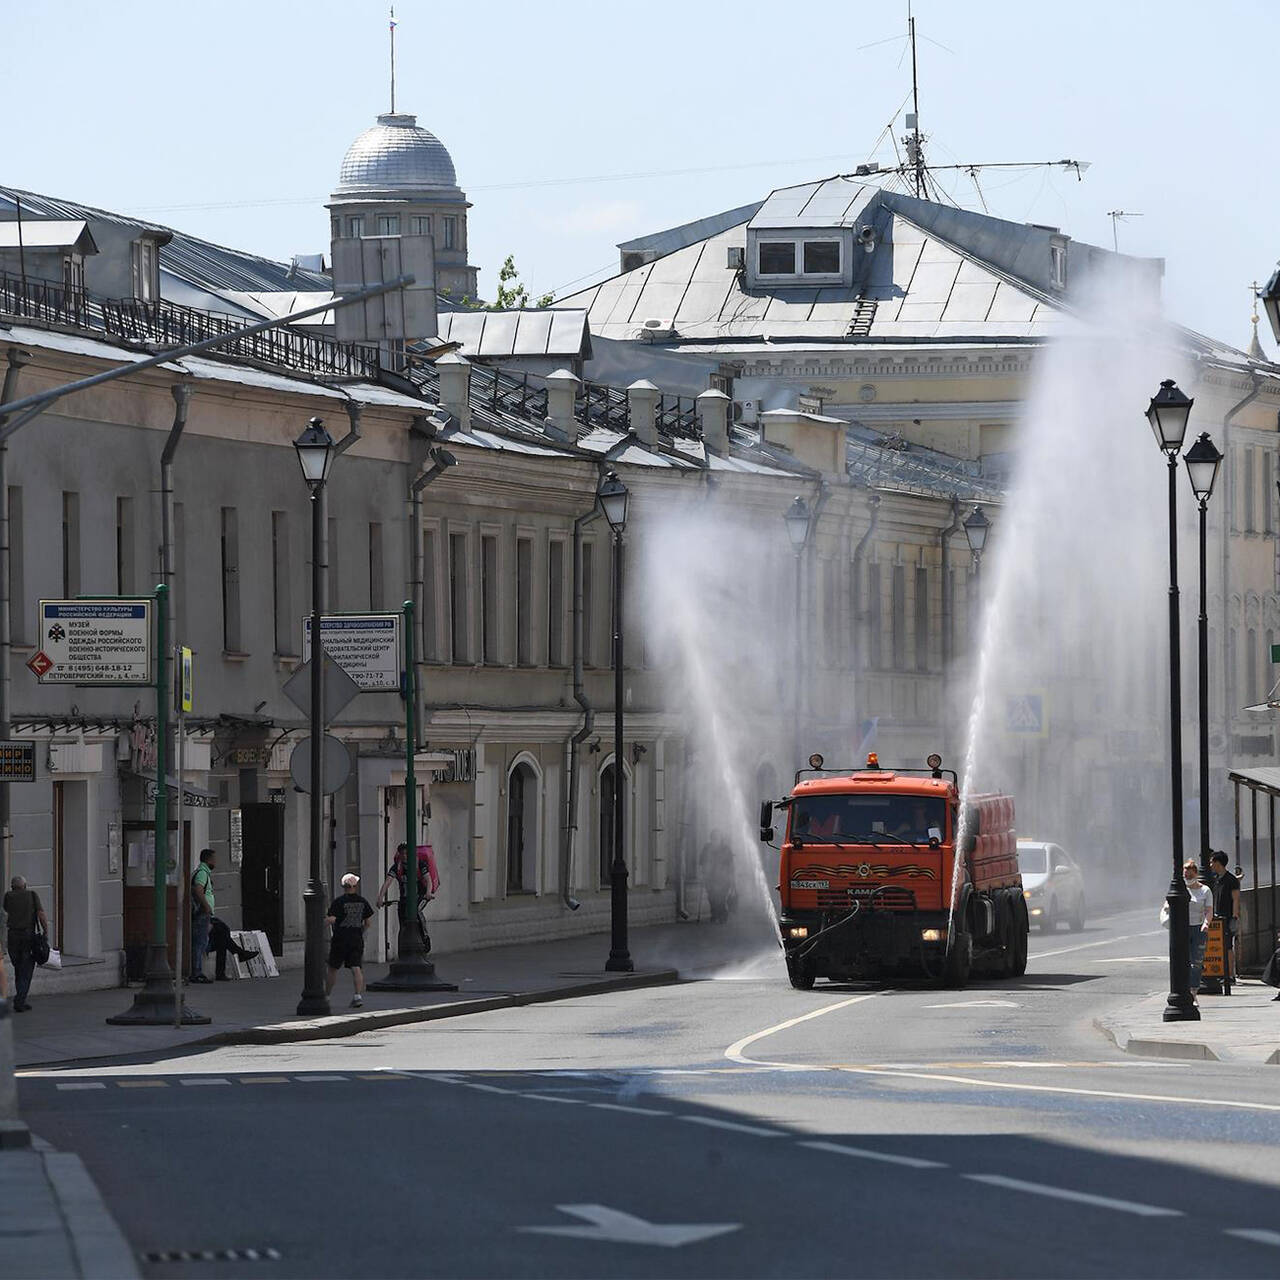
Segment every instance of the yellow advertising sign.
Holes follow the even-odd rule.
[[[183,646],[179,650],[179,710],[185,713],[191,711],[193,706],[193,652],[191,648]]]
[[[1221,979],[1226,977],[1225,962],[1225,920],[1215,919],[1210,922],[1201,973],[1203,977]]]

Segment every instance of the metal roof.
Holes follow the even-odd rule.
[[[828,227],[856,225],[868,208],[881,193],[879,188],[843,176],[776,190],[765,200],[750,221],[751,228]]]
[[[342,162],[335,196],[345,198],[384,191],[432,193],[435,199],[442,193],[459,198],[455,168],[449,152],[435,135],[417,125],[415,115],[402,113],[377,116],[377,124],[362,132],[348,149]]]
[[[20,225],[16,219],[9,221],[0,221],[0,248],[56,249],[61,248],[71,249],[80,253],[98,253],[97,246],[84,220],[66,220],[62,219],[30,220],[24,216]]]
[[[659,232],[620,243],[616,246],[620,252],[637,251],[652,251],[659,255],[670,253],[732,227],[746,223],[755,215],[764,202],[758,201],[699,219]]]
[[[461,343],[459,353],[467,358],[494,359],[535,356],[563,357],[566,361],[590,355],[591,347],[586,311],[581,309],[541,310],[526,309],[510,311],[464,311],[446,312],[438,315],[438,341]]]

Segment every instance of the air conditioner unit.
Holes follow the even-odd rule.
[[[761,401],[757,399],[733,401],[733,422],[751,425],[756,424],[761,408]]]
[[[652,341],[668,339],[676,334],[674,318],[650,318],[643,321],[642,326],[642,336],[647,340]]]
[[[745,269],[745,246],[728,246],[726,251],[727,261],[727,268],[733,270],[741,270]]]

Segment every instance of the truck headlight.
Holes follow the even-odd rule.
[[[921,937],[922,942],[929,943],[939,943],[944,940],[946,932],[945,928],[929,928],[922,930]]]
[[[787,937],[794,939],[802,939],[808,937],[809,931],[807,926],[789,926],[787,930]]]

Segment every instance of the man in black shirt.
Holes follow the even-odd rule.
[[[1240,901],[1240,880],[1228,870],[1228,859],[1224,852],[1219,851],[1212,854],[1211,863],[1215,876],[1213,888],[1215,917],[1224,920],[1224,947],[1228,981],[1235,982],[1234,961],[1234,943],[1238,928]]]
[[[351,1004],[352,1008],[362,1008],[365,985],[363,967],[364,936],[374,912],[372,907],[357,891],[359,876],[350,872],[341,878],[345,892],[331,904],[325,920],[333,928],[326,979],[326,995],[332,992],[340,968],[347,967],[352,970],[355,991]]]

